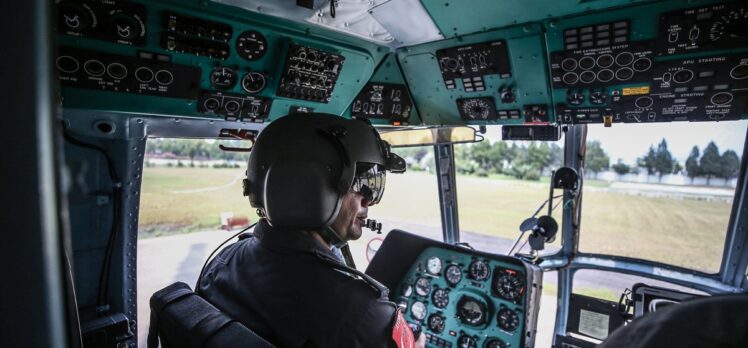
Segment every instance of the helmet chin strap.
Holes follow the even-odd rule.
[[[344,258],[345,264],[350,267],[356,268],[349,246],[332,227],[328,226],[321,231],[319,233],[323,240],[329,244],[332,245],[340,250]]]

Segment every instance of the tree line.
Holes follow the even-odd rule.
[[[208,142],[203,139],[178,139],[158,138],[147,141],[146,156],[169,158],[189,158],[191,166],[194,166],[194,160],[215,160],[238,161],[248,161],[248,153],[244,152],[236,152],[224,151],[219,148],[219,144],[229,147],[237,147],[239,148],[248,147],[252,144],[248,141],[228,140],[223,140],[212,142]]]
[[[544,172],[552,168],[557,168],[563,165],[563,149],[555,143],[541,142],[533,142],[521,145],[514,143],[510,145],[506,142],[493,142],[484,141],[473,144],[463,144],[454,146],[456,171],[461,174],[484,176],[492,174],[502,174],[525,180],[539,180]],[[433,147],[417,147],[415,148],[398,148],[393,151],[408,160],[410,169],[417,170],[428,170],[433,171]],[[587,159],[588,157],[587,169],[595,172],[599,172],[609,168],[609,157],[602,149],[599,142],[594,141],[588,143]]]
[[[638,158],[634,166],[630,166],[624,163],[619,159],[617,163],[611,166],[611,169],[620,175],[631,173],[638,174],[640,169],[646,170],[647,175],[657,175],[660,182],[663,176],[669,174],[685,174],[693,181],[696,177],[705,176],[709,186],[712,176],[727,180],[736,176],[740,168],[740,157],[732,150],[726,150],[721,154],[716,144],[712,141],[707,145],[702,155],[697,145],[693,147],[689,156],[685,162],[685,167],[678,161],[674,157],[669,150],[666,139],[662,139],[656,148],[652,144],[646,154]]]

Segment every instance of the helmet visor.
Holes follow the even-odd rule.
[[[376,205],[381,199],[384,191],[386,175],[386,171],[382,165],[373,165],[366,170],[362,171],[357,175],[352,184],[351,191],[363,195],[365,199],[367,199],[370,205]]]

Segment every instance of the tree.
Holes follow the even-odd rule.
[[[654,160],[654,169],[658,175],[658,182],[661,182],[663,175],[669,174],[673,172],[673,158],[671,154],[668,149],[666,140],[663,138],[656,150]]]
[[[550,148],[551,162],[550,166],[557,168],[562,166],[563,165],[564,157],[564,153],[562,148],[558,145],[554,143],[551,143]]]
[[[716,176],[720,174],[722,169],[722,159],[719,153],[719,150],[716,144],[712,141],[707,145],[701,158],[700,159],[700,170],[702,174],[707,175],[707,185],[711,184],[710,183],[711,176]]]
[[[673,169],[672,174],[678,174],[682,172],[683,170],[683,166],[677,160],[673,160]]]
[[[587,143],[586,147],[585,164],[585,168],[595,173],[595,177],[597,177],[597,174],[602,171],[609,168],[610,159],[607,154],[603,150],[599,141],[593,141]]]
[[[646,169],[647,175],[651,175],[655,174],[656,170],[656,153],[654,147],[650,145],[648,152],[645,156],[638,159],[638,166]]]
[[[542,175],[543,170],[549,166],[551,162],[551,158],[550,149],[547,143],[543,142],[539,145],[533,142],[529,145],[527,149],[527,153],[526,164],[530,165],[538,170],[538,176]]]
[[[624,175],[630,172],[632,168],[624,163],[623,163],[622,159],[618,159],[617,163],[611,166],[612,169],[619,175]]]
[[[738,156],[735,152],[731,150],[727,150],[722,154],[721,159],[722,164],[721,171],[718,176],[727,180],[737,175],[739,171],[740,167],[740,160]]]
[[[700,152],[698,147],[694,146],[690,154],[685,163],[685,168],[687,175],[691,180],[692,185],[695,177],[699,176],[701,174],[701,170],[699,164],[699,160]]]

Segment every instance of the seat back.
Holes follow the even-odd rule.
[[[247,347],[274,348],[274,346],[239,322],[232,319],[204,299],[195,294],[187,284],[180,282],[176,282],[157,292],[150,298],[151,318],[148,339],[148,348],[164,347],[208,348],[217,347]]]

